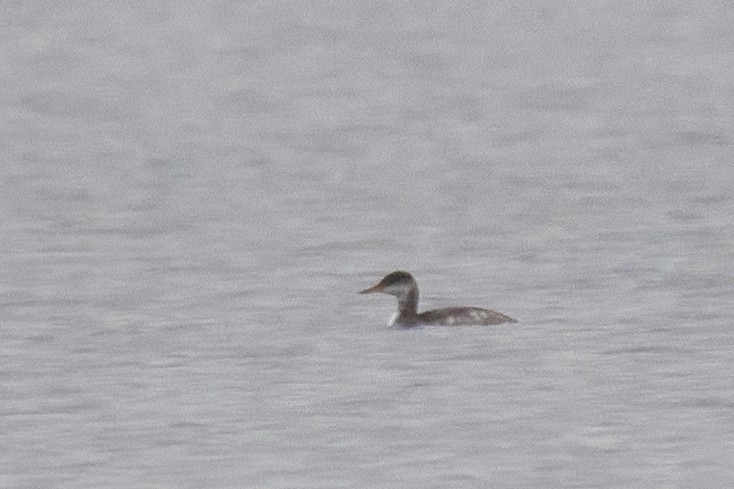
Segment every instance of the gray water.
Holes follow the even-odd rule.
[[[3,2],[0,11],[0,488],[487,488],[722,488],[734,485],[734,6],[729,2],[535,2],[107,2]],[[355,294],[395,268],[413,271],[422,287],[421,309],[457,304],[489,307],[519,319],[511,326],[395,330],[384,325],[396,306],[392,297]]]

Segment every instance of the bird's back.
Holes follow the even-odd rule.
[[[455,325],[492,325],[506,323],[515,323],[517,321],[503,314],[491,310],[473,307],[450,307],[423,312],[417,315],[417,322],[421,324],[450,326]]]

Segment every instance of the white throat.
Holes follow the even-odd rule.
[[[399,311],[396,311],[391,317],[388,322],[388,326],[394,326],[396,323],[397,319],[399,315]]]

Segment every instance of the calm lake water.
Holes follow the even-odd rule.
[[[734,5],[726,2],[538,2],[117,2],[105,3],[4,2],[0,23],[0,368],[0,488],[722,488],[734,485]],[[387,329],[394,298],[355,294],[395,268],[413,271],[422,288],[421,307],[468,305],[493,308],[521,321],[494,327]]]

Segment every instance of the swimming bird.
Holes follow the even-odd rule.
[[[505,315],[491,310],[473,307],[452,307],[426,311],[421,313],[417,312],[419,293],[417,282],[410,273],[403,271],[394,271],[383,278],[375,285],[359,292],[360,294],[383,293],[396,296],[398,301],[398,309],[389,322],[390,326],[396,325],[404,327],[411,327],[421,325],[441,325],[445,326],[460,325],[492,325],[504,323],[516,323],[516,320]]]

